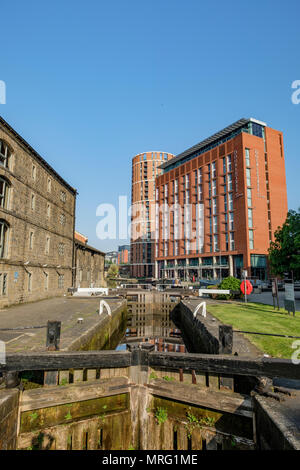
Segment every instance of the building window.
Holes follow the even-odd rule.
[[[27,280],[28,292],[31,292],[32,290],[32,273],[28,272],[27,275]]]
[[[61,191],[60,196],[60,198],[62,202],[66,202],[66,193],[63,191]]]
[[[61,214],[60,217],[60,223],[61,225],[65,225],[66,221],[66,216],[63,214]]]
[[[253,230],[250,229],[249,232],[249,247],[250,249],[254,249],[254,241]]]
[[[46,254],[49,254],[50,248],[50,237],[47,237],[46,240],[46,246],[45,250]]]
[[[219,250],[218,245],[218,235],[214,235],[213,239],[214,243],[214,252],[217,252]]]
[[[9,201],[9,190],[10,186],[6,179],[5,179],[2,177],[0,177],[0,207],[3,208],[7,209],[9,205],[8,203]]]
[[[216,178],[216,162],[213,162],[211,166],[212,177],[213,179]]]
[[[248,207],[252,207],[252,193],[250,188],[247,188],[247,201]]]
[[[35,180],[36,180],[36,166],[34,165],[32,165],[32,179]]]
[[[229,212],[229,228],[230,230],[234,230],[234,214],[233,212]]]
[[[245,157],[246,163],[246,167],[250,167],[250,151],[247,147],[245,150]]]
[[[230,232],[230,249],[231,251],[235,250],[235,245],[234,236],[234,232]]]
[[[29,248],[32,249],[33,249],[33,242],[34,236],[34,232],[31,231],[29,235]]]
[[[59,275],[58,280],[58,288],[61,289],[64,287],[64,275]]]
[[[228,196],[229,207],[229,211],[233,211],[233,197],[232,193],[229,193]]]
[[[47,191],[50,192],[51,192],[51,180],[52,179],[48,178],[47,185]]]
[[[35,208],[35,196],[33,193],[31,196],[31,209],[34,210]]]
[[[228,191],[232,191],[232,174],[228,174]]]
[[[0,273],[0,293],[3,297],[4,296],[7,294],[7,278],[8,274],[6,273]]]
[[[247,187],[251,187],[251,171],[248,167],[246,170],[246,177]]]
[[[9,230],[9,226],[5,221],[1,220],[0,221],[0,258],[4,258],[7,257],[8,240]]]
[[[252,217],[253,212],[251,208],[248,208],[248,226],[249,228],[253,228],[253,215]]]
[[[49,203],[47,205],[47,217],[50,218],[51,211],[51,207]]]
[[[9,168],[9,161],[11,154],[11,153],[8,146],[4,141],[0,139],[0,165],[5,166],[3,167]]]
[[[58,252],[60,256],[63,256],[64,255],[64,251],[65,247],[64,243],[59,243],[58,248]]]
[[[227,158],[227,171],[230,172],[232,171],[232,162],[231,155],[228,155]]]
[[[49,274],[46,272],[44,272],[44,277],[45,275],[44,280],[44,287],[46,291],[48,290],[48,286]]]

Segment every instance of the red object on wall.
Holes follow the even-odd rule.
[[[251,294],[252,290],[253,292],[253,287],[250,281],[248,280],[244,281],[243,280],[240,286],[240,288],[243,294],[245,294],[245,284],[246,286],[246,293],[247,295]]]

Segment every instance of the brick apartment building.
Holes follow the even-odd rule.
[[[104,271],[105,253],[102,252],[88,245],[88,238],[76,231],[75,232],[75,259],[74,266],[76,267],[75,274],[75,287],[80,287],[84,288],[89,287],[104,287]]]
[[[160,152],[147,152],[136,155],[132,160],[132,191],[131,202],[133,210],[133,214],[131,219],[132,225],[130,257],[131,269],[131,276],[137,278],[149,278],[154,277],[154,265],[155,219],[154,212],[155,200],[155,178],[162,171],[158,168],[162,163],[168,160],[174,156],[170,153]]]
[[[243,269],[247,269],[249,276],[264,279],[268,276],[267,261],[268,248],[277,228],[285,221],[288,209],[282,132],[272,129],[262,122],[252,119],[241,119],[161,165],[163,173],[156,178],[156,201],[159,206],[156,213],[156,276],[160,278],[181,279],[215,278],[233,275],[240,277]],[[177,210],[168,210],[168,208],[177,204]]]
[[[76,190],[69,185],[4,119],[0,118],[0,308],[10,304],[36,300],[62,294],[72,283],[72,270],[74,255],[74,245],[73,240],[75,217]]]

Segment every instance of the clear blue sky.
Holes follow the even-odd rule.
[[[300,155],[299,138],[300,106],[291,103],[292,82],[300,78],[300,2],[295,0],[284,2],[278,0],[250,1],[152,0],[148,1],[124,0],[50,1],[20,0],[1,4],[1,34],[0,77],[7,85],[7,105],[0,105],[0,114],[72,185],[78,189],[77,229],[88,235],[90,244],[107,251],[126,241],[99,241],[96,236],[96,207],[103,202],[116,204],[118,194],[131,196],[131,159],[135,154],[149,150],[162,150],[177,154],[242,117],[255,117],[284,132],[289,209],[297,209],[300,204],[299,191]]]

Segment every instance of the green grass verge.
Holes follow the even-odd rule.
[[[295,317],[288,315],[284,309],[274,310],[273,306],[255,303],[249,303],[245,304],[237,302],[231,302],[227,304],[225,302],[217,304],[208,304],[208,312],[214,316],[223,323],[232,325],[234,329],[257,332],[277,334],[291,335],[300,337],[300,312],[296,312]],[[245,335],[255,346],[263,352],[273,357],[286,358],[290,359],[292,354],[295,350],[291,346],[295,339],[255,335]]]

